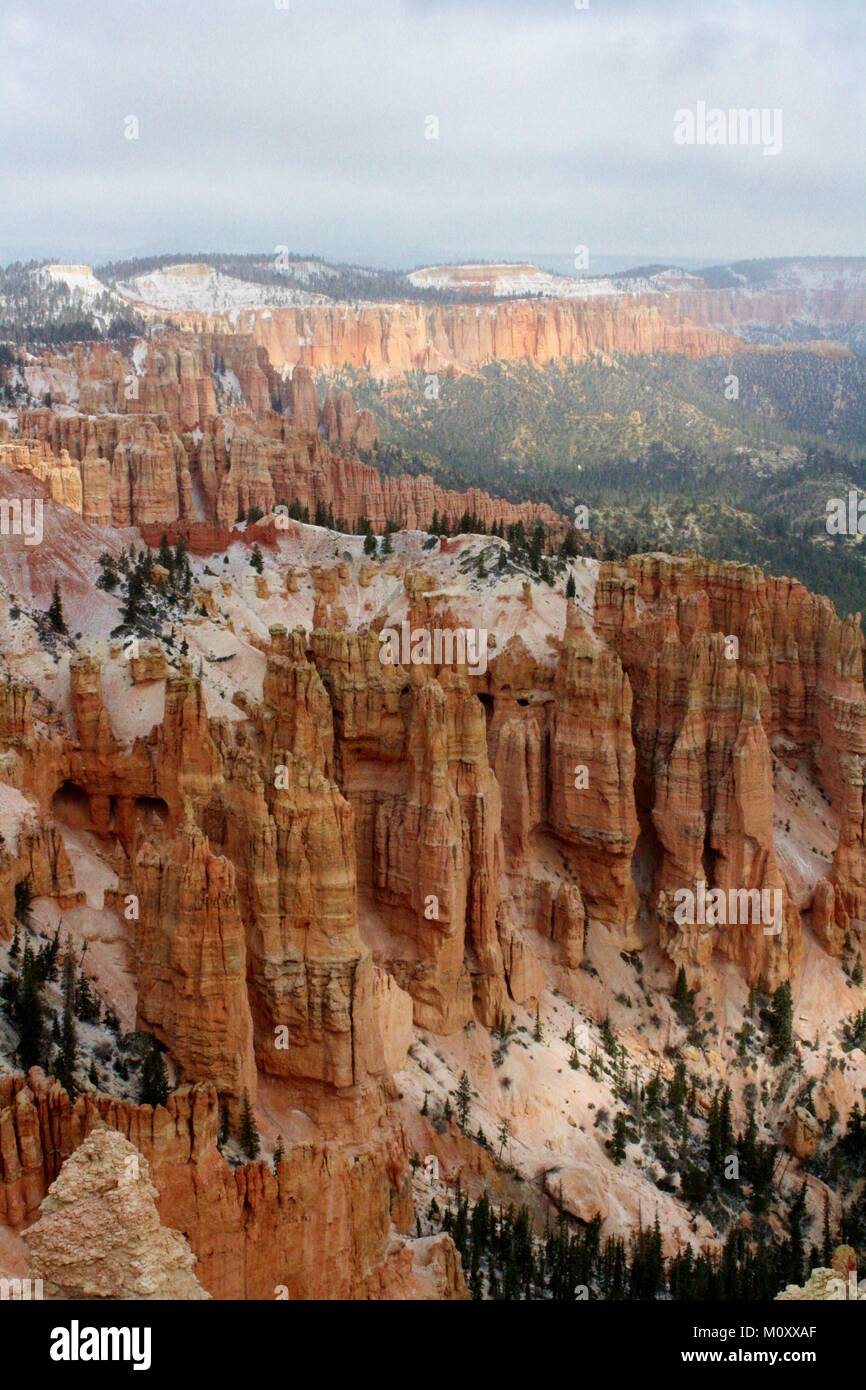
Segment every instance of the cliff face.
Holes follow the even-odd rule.
[[[296,500],[313,518],[320,507],[353,528],[364,517],[381,533],[389,521],[405,528],[429,528],[435,514],[456,526],[464,513],[475,514],[485,525],[541,522],[559,532],[564,521],[545,505],[508,503],[473,487],[464,492],[443,489],[426,475],[383,476],[358,457],[376,442],[376,426],[370,411],[357,409],[348,391],[328,395],[322,404],[311,370],[300,363],[286,380],[272,368],[265,351],[246,335],[204,333],[198,338],[158,333],[136,358],[134,370],[124,377],[125,361],[118,353],[106,389],[109,413],[86,415],[40,408],[20,410],[17,437],[0,434],[0,463],[34,476],[52,497],[95,525],[138,526],[147,540],[158,545],[161,534],[184,535],[198,553],[225,548],[234,525],[254,508],[265,515]],[[65,363],[70,373],[96,366],[78,355]],[[220,386],[219,414],[214,382]]]
[[[417,537],[397,537],[393,554],[373,563],[360,543],[293,522],[263,575],[216,581],[185,631],[204,656],[198,676],[166,646],[166,662],[146,660],[125,686],[118,669],[63,648],[65,707],[48,720],[45,699],[22,681],[0,682],[0,921],[7,940],[20,881],[61,908],[83,906],[75,875],[85,835],[109,854],[119,883],[105,892],[135,976],[130,1018],[159,1038],[186,1083],[157,1111],[89,1093],[74,1102],[36,1076],[0,1081],[0,1220],[17,1227],[32,1217],[63,1162],[103,1118],[149,1160],[163,1224],[188,1234],[202,1287],[216,1297],[352,1297],[462,1293],[462,1278],[450,1244],[420,1249],[401,1234],[412,1225],[407,1138],[394,1114],[399,1099],[389,1071],[406,1066],[415,1026],[473,1048],[485,1029],[504,1030],[517,1006],[539,1007],[551,991],[604,1012],[605,996],[594,962],[616,965],[645,947],[663,991],[681,964],[691,985],[762,988],[801,978],[804,958],[866,945],[866,840],[863,801],[866,735],[861,628],[792,581],[694,557],[634,556],[625,564],[574,563],[580,598],[517,578],[479,580],[470,538],[427,551]],[[411,626],[448,633],[472,620],[495,638],[486,670],[444,660],[384,665],[378,630],[405,617]],[[818,873],[788,838],[778,804],[786,776],[822,786],[838,834]],[[215,1143],[220,1107],[235,1117],[244,1093],[286,1145],[282,1162],[228,1166]],[[779,902],[770,919],[680,918],[676,909],[682,892]],[[56,795],[75,795],[81,831],[68,854]],[[152,685],[164,685],[149,727],[141,710]],[[287,610],[298,626],[266,622]]]
[[[828,883],[819,883],[813,922],[826,945],[838,951],[849,929],[862,940],[864,919],[862,782],[864,759],[862,636],[858,619],[839,619],[827,600],[814,597],[794,581],[769,577],[753,567],[654,556],[632,558],[626,567],[602,566],[596,597],[596,625],[618,649],[634,689],[638,793],[652,809],[653,826],[664,851],[658,884],[662,893],[700,872],[709,883],[710,855],[720,887],[780,888],[784,902],[781,931],[774,935],[729,930],[712,937],[712,944],[744,962],[750,979],[771,984],[793,972],[802,954],[797,910],[783,887],[773,846],[773,758],[795,766],[803,757],[814,770],[839,822],[839,838]],[[699,947],[674,931],[669,948],[688,957]]]
[[[288,1151],[275,1176],[263,1161],[233,1171],[216,1150],[219,1113],[216,1094],[210,1086],[182,1087],[170,1096],[166,1108],[141,1107],[83,1095],[73,1104],[57,1084],[48,1085],[35,1071],[25,1086],[23,1078],[0,1078],[0,1219],[14,1227],[36,1211],[67,1157],[104,1125],[122,1135],[149,1166],[163,1226],[184,1232],[197,1259],[194,1276],[213,1297],[229,1299],[412,1297],[426,1296],[413,1277],[412,1244],[391,1237],[391,1221],[405,1221],[407,1209],[401,1150],[385,1129],[348,1151],[339,1145],[296,1144]],[[458,1261],[452,1261],[440,1297],[466,1296]],[[34,1245],[51,1262],[38,1223]]]
[[[163,854],[145,841],[134,860],[133,886],[141,908],[135,939],[138,962],[138,1010],[140,1027],[168,1043],[185,1076],[210,1079],[222,1095],[237,1105],[245,1093],[255,1102],[257,1077],[253,1052],[253,1028],[246,988],[246,943],[235,892],[235,872],[231,861],[213,854],[203,833],[191,821],[184,823],[169,850]]]
[[[342,306],[251,311],[241,314],[242,327],[264,348],[276,369],[299,362],[316,368],[359,367],[384,376],[415,370],[471,369],[490,361],[528,361],[540,365],[557,360],[583,360],[594,352],[634,354],[661,351],[696,357],[729,351],[733,341],[724,333],[687,322],[668,322],[655,304],[629,300],[526,302],[522,301],[488,306],[429,306],[406,304],[349,308]],[[195,318],[182,317],[184,327],[200,327]]]
[[[841,326],[863,322],[866,317],[866,290],[850,286],[753,290],[692,290],[687,293],[658,297],[640,296],[641,302],[658,303],[663,316],[668,322],[676,324],[709,325],[734,335],[756,322],[778,327],[788,324],[795,319],[810,321],[821,326]]]

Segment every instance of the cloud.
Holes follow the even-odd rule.
[[[709,9],[690,0],[591,0],[587,11],[561,0],[289,0],[285,10],[272,0],[153,0],[133,5],[86,0],[72,8],[61,0],[13,1],[0,18],[3,207],[0,211],[0,258],[37,254],[88,258],[170,249],[268,249],[279,243],[341,257],[412,262],[443,254],[569,254],[579,242],[598,252],[704,257],[862,251],[865,15],[859,0],[737,0]],[[719,107],[781,107],[784,120],[783,154],[768,160],[758,148],[681,147],[673,142],[673,112],[700,100]],[[123,138],[128,114],[139,119],[139,139]],[[425,119],[439,120],[439,140],[425,140]]]

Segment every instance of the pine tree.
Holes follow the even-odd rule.
[[[258,574],[262,574],[264,569],[264,562],[262,553],[257,543],[253,545],[249,564]]]
[[[719,1112],[719,1126],[721,1147],[723,1155],[728,1155],[732,1151],[734,1144],[734,1138],[731,1117],[731,1092],[730,1087],[724,1087]]]
[[[19,1034],[17,1052],[19,1063],[24,1071],[43,1062],[46,1042],[44,1010],[36,962],[28,940],[24,948],[21,971],[14,994],[13,1007],[11,1011],[12,1020]]]
[[[63,613],[62,602],[58,580],[54,580],[51,603],[46,614],[47,620],[54,631],[63,635],[67,635],[67,629]]]
[[[687,1087],[687,1083],[685,1063],[680,1059],[676,1065],[668,1090],[668,1104],[673,1111],[679,1111],[685,1103]]]
[[[386,529],[383,541],[382,551],[383,555],[389,555],[393,554],[393,545],[391,537],[391,530],[386,527]]]
[[[807,1186],[805,1178],[802,1186],[790,1209],[789,1218],[789,1239],[785,1247],[786,1277],[787,1283],[802,1284],[805,1247],[804,1246],[804,1224],[806,1217],[806,1196]]]
[[[368,527],[364,537],[363,551],[368,556],[377,554],[377,540],[371,528]]]
[[[41,945],[36,956],[36,969],[41,984],[55,981],[57,973],[57,961],[60,943],[59,928],[59,923],[54,936]]]
[[[140,1104],[149,1104],[155,1108],[159,1105],[165,1106],[169,1093],[169,1087],[167,1071],[162,1053],[155,1038],[151,1037],[149,1048],[142,1069],[140,1092]]]
[[[535,1024],[533,1032],[533,1040],[539,1043],[543,1042],[543,1034],[540,1016],[540,1010],[537,1004]]]
[[[75,1080],[75,1072],[77,1061],[77,1036],[74,1014],[76,990],[76,962],[72,943],[68,939],[64,954],[61,987],[63,998],[63,1011],[57,1055],[54,1065],[55,1075],[71,1099],[75,1098],[77,1091]]]
[[[120,581],[114,558],[106,551],[99,557],[100,575],[96,582],[96,588],[112,594]]]
[[[566,585],[565,594],[566,600],[571,600],[576,598],[576,584],[573,574],[570,573]]]
[[[455,1095],[455,1103],[458,1120],[461,1130],[465,1133],[471,1109],[471,1088],[467,1072],[464,1070],[461,1075]]]
[[[251,1162],[257,1158],[260,1150],[260,1141],[248,1095],[244,1090],[240,1124],[239,1140],[242,1150]]]
[[[15,905],[14,909],[16,922],[26,927],[30,925],[31,915],[32,891],[28,879],[23,879],[15,884]]]
[[[284,1155],[284,1149],[282,1136],[278,1134],[277,1142],[274,1150],[273,1159],[273,1171],[275,1176],[278,1174],[281,1161]]]
[[[773,996],[770,1009],[770,1042],[773,1062],[778,1065],[790,1055],[793,1049],[793,1007],[790,981],[786,981],[778,987]]]
[[[503,1117],[499,1125],[497,1135],[497,1142],[499,1146],[499,1157],[501,1162],[504,1146],[510,1142],[512,1132],[510,1121],[507,1117]]]
[[[623,1162],[626,1156],[627,1123],[625,1111],[619,1111],[615,1119],[611,1145],[611,1153],[614,1164],[618,1166]]]
[[[82,968],[78,981],[75,999],[75,1014],[83,1023],[98,1023],[101,1012],[101,1002],[90,981]]]
[[[834,1248],[831,1234],[829,1204],[829,1193],[825,1191],[823,1228],[822,1259],[824,1267],[831,1268]]]
[[[122,613],[122,622],[124,626],[134,628],[139,625],[141,617],[141,609],[145,594],[145,584],[140,570],[137,565],[130,574],[126,583],[126,595]]]
[[[166,533],[163,531],[160,541],[158,556],[158,562],[170,575],[174,572],[175,564],[175,559],[170,547]]]
[[[694,1025],[695,1020],[693,1005],[693,995],[688,986],[688,982],[684,966],[680,965],[677,974],[674,992],[673,1007],[680,1022],[686,1026]]]

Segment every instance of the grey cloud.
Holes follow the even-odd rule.
[[[347,258],[405,261],[458,251],[566,254],[577,241],[605,251],[707,257],[862,250],[865,11],[850,0],[739,0],[711,7],[685,0],[590,0],[590,10],[577,12],[568,0],[510,3],[505,0],[291,0],[285,12],[269,0],[149,0],[131,5],[101,0],[9,0],[0,17],[0,116],[5,134],[0,151],[0,258],[34,254],[85,257],[174,249],[262,249],[281,243]],[[700,99],[719,106],[779,106],[784,116],[784,153],[768,160],[756,149],[681,148],[672,143],[673,112]],[[130,113],[141,119],[140,140],[123,139],[123,119]],[[424,141],[423,121],[434,113],[442,123],[439,141]]]

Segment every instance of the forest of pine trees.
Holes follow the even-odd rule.
[[[608,1300],[652,1300],[661,1298],[708,1301],[771,1300],[787,1283],[802,1283],[810,1267],[823,1259],[829,1264],[832,1237],[828,1226],[822,1251],[812,1251],[808,1260],[804,1239],[805,1186],[797,1193],[789,1212],[787,1238],[774,1238],[765,1228],[753,1233],[736,1226],[729,1231],[720,1253],[695,1253],[689,1245],[665,1260],[658,1214],[651,1225],[643,1225],[629,1242],[617,1237],[602,1238],[600,1217],[586,1224],[570,1223],[563,1213],[539,1235],[535,1233],[528,1206],[494,1207],[486,1190],[473,1205],[458,1182],[443,1210],[434,1196],[425,1215],[433,1228],[450,1234],[461,1254],[467,1284],[473,1299],[579,1301],[590,1298]]]

